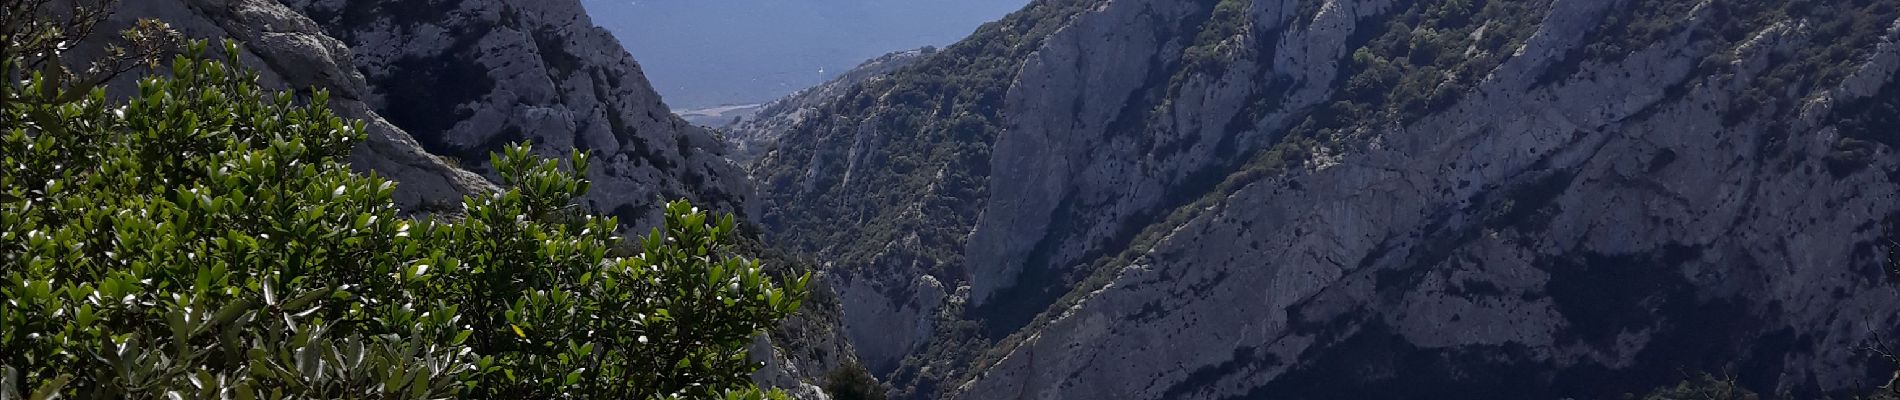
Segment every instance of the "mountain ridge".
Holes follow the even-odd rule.
[[[581,200],[586,206],[640,227],[657,224],[660,201],[683,198],[714,209],[741,213],[751,191],[737,167],[724,158],[725,146],[708,132],[674,117],[645,79],[640,67],[609,33],[595,26],[577,1],[525,4],[494,0],[434,0],[402,4],[338,0],[290,0],[286,4],[308,15],[356,51],[355,65],[372,83],[371,104],[393,116],[391,121],[413,133],[430,152],[451,156],[468,169],[494,177],[488,169],[488,154],[509,142],[528,141],[543,155],[560,155],[573,148],[597,153],[590,175],[593,190]]]
[[[837,261],[847,329],[865,360],[909,398],[1230,398],[1272,393],[1297,397],[1471,395],[1488,382],[1521,396],[1607,396],[1673,383],[1661,371],[1739,369],[1745,383],[1766,393],[1817,393],[1864,388],[1879,361],[1854,349],[1894,318],[1876,311],[1896,299],[1876,252],[1894,204],[1889,126],[1858,122],[1894,81],[1896,16],[1892,4],[1615,1],[1472,2],[1119,0],[1100,2],[1043,1],[869,88],[832,99],[829,118],[794,128],[759,165],[768,228],[784,241]],[[1005,98],[967,101],[949,81],[996,75],[946,59],[999,57]],[[811,230],[806,222],[844,217],[892,225],[863,231]],[[981,117],[982,136],[943,136],[959,109]],[[1507,372],[1530,383],[1513,385],[1458,377]],[[1033,25],[1048,35],[984,35]],[[1409,392],[1354,392],[1375,387],[1405,387]],[[1388,348],[1389,357],[1351,349]],[[1747,342],[1778,350],[1749,353]],[[890,339],[889,332],[928,332]]]
[[[673,116],[616,40],[594,26],[577,2],[269,0],[159,0],[129,4],[119,17],[162,16],[193,37],[241,39],[270,87],[328,89],[345,115],[367,120],[372,134],[352,164],[398,180],[399,201],[422,211],[489,189],[484,153],[500,143],[525,140],[545,154],[596,151],[595,193],[583,203],[637,228],[652,225],[651,199],[678,196],[754,219],[783,260],[820,259],[824,307],[756,344],[766,368],[755,379],[821,399],[820,375],[860,361],[904,398],[1597,398],[1639,393],[1677,382],[1685,370],[1721,374],[1764,394],[1808,397],[1859,392],[1884,382],[1893,370],[1867,348],[1900,327],[1895,274],[1884,268],[1900,215],[1900,113],[1900,6],[1885,1],[1597,0],[1039,0],[945,48],[868,65],[864,75],[802,93],[721,137]]]

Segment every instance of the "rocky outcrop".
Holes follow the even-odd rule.
[[[861,364],[855,350],[842,333],[841,308],[836,289],[823,284],[825,275],[820,271],[813,281],[821,283],[811,287],[812,291],[798,313],[784,320],[770,333],[756,338],[750,353],[753,360],[762,363],[762,367],[753,374],[753,380],[763,386],[783,389],[794,398],[802,400],[822,400],[831,398],[832,394],[825,391],[820,385],[832,385],[836,375]],[[768,256],[766,262],[783,266],[790,264],[785,260]],[[798,266],[795,270],[814,270],[808,266]]]
[[[814,383],[812,377],[820,376],[816,373],[802,370],[799,362],[790,358],[782,348],[778,347],[770,337],[762,335],[755,338],[753,344],[747,349],[748,353],[761,367],[752,374],[752,380],[762,386],[778,388],[793,398],[803,400],[831,400],[830,396]]]
[[[1890,372],[1865,346],[1894,331],[1900,294],[1882,266],[1900,185],[1893,112],[1900,109],[1900,16],[1890,4],[1834,7],[1659,1],[1402,2],[1378,0],[1115,0],[1095,2],[1041,2],[992,28],[1014,35],[977,36],[819,106],[832,114],[795,125],[759,165],[769,225],[780,239],[839,261],[847,324],[868,365],[901,365],[884,373],[912,398],[1603,398],[1673,383],[1686,371],[1725,373],[1760,391],[1808,396],[1878,386]],[[929,337],[890,338],[921,323],[931,328]],[[1000,81],[1001,96],[962,95]]]
[[[724,157],[724,146],[712,134],[674,117],[646,81],[638,65],[610,34],[592,24],[578,1],[525,2],[496,0],[425,0],[398,2],[334,0],[287,0],[286,4],[303,12],[356,52],[355,66],[368,80],[367,103],[411,134],[430,152],[458,160],[463,168],[493,176],[487,165],[489,154],[513,142],[531,142],[543,155],[562,156],[571,150],[594,152],[591,192],[581,200],[592,209],[615,216],[632,228],[658,224],[660,201],[684,198],[720,210],[741,211],[751,191],[742,173]]]

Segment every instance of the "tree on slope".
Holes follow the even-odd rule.
[[[627,252],[615,252],[617,220],[584,214],[571,201],[586,191],[587,156],[576,152],[565,163],[532,157],[526,146],[516,145],[494,158],[507,190],[465,198],[459,215],[411,219],[392,206],[393,181],[351,173],[342,160],[362,137],[362,126],[332,115],[321,92],[305,98],[259,88],[257,75],[239,68],[237,44],[193,44],[169,68],[169,77],[145,77],[129,100],[108,99],[99,80],[75,79],[61,67],[58,50],[21,53],[20,39],[53,36],[8,32],[0,72],[9,77],[0,100],[0,399],[101,398],[760,398],[780,396],[753,388],[745,348],[750,339],[798,309],[809,277],[776,278],[730,248],[736,236],[733,217],[714,215],[683,202],[668,203],[664,222]],[[20,22],[17,5],[45,0],[4,0],[0,20]],[[139,25],[163,33],[163,25],[148,21]],[[225,55],[208,61],[208,49]]]

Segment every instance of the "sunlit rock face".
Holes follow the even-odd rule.
[[[1757,391],[1803,395],[1883,385],[1892,371],[1865,346],[1877,335],[1892,335],[1900,296],[1884,267],[1888,224],[1900,209],[1899,132],[1900,16],[1892,5],[1816,6],[1660,1],[1411,2],[1374,0],[1042,1],[958,44],[811,107],[825,113],[790,125],[752,168],[761,188],[762,219],[778,240],[834,262],[851,338],[865,360],[911,398],[1200,399],[1259,398],[1603,398],[1673,384],[1687,371],[1726,372]]]
[[[434,0],[400,1],[332,0],[288,0],[283,3],[302,12],[355,51],[354,65],[368,81],[367,101],[393,123],[411,133],[428,151],[456,160],[463,168],[493,176],[487,165],[489,154],[511,143],[530,142],[544,155],[564,157],[571,149],[594,153],[589,176],[594,184],[582,203],[635,228],[657,225],[661,201],[684,198],[719,210],[739,211],[751,192],[742,173],[724,157],[725,146],[703,129],[689,125],[672,114],[646,81],[639,66],[611,35],[593,25],[578,1]]]

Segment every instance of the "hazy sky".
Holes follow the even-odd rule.
[[[893,51],[948,44],[968,35],[979,25],[1021,8],[1029,0],[583,0],[595,23],[613,32],[641,64],[648,77],[670,106],[679,109],[767,101],[836,76],[867,59]]]

